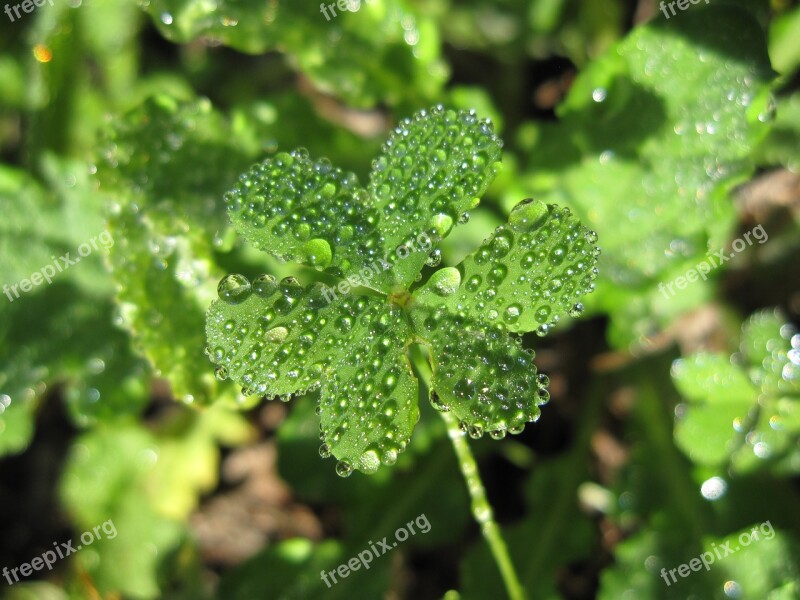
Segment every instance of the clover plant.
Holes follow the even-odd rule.
[[[424,284],[414,288],[424,266],[438,263],[437,249],[412,251],[421,234],[428,249],[446,237],[456,223],[465,223],[497,171],[502,146],[489,121],[479,121],[473,112],[458,112],[438,106],[404,121],[396,128],[373,165],[369,183],[363,188],[355,175],[333,167],[327,159],[312,160],[303,149],[278,155],[252,167],[225,197],[232,223],[249,243],[280,258],[311,266],[348,285],[327,286],[319,281],[303,287],[293,276],[278,281],[267,273],[250,281],[243,274],[229,274],[219,283],[219,297],[207,315],[208,352],[220,378],[228,377],[243,386],[243,393],[283,397],[320,388],[321,455],[337,457],[337,473],[347,477],[355,468],[369,474],[394,462],[407,445],[419,416],[416,378],[406,353],[410,344],[421,343],[428,352],[432,367],[431,402],[439,411],[452,411],[464,431],[477,438],[485,432],[498,439],[539,418],[539,406],[548,400],[547,377],[537,372],[532,351],[524,349],[517,334],[533,330],[542,335],[565,314],[581,314],[580,297],[592,290],[597,256],[596,235],[582,226],[567,210],[525,199],[512,210],[509,220],[458,266],[437,269]],[[351,282],[364,284],[345,294]],[[364,268],[375,277],[357,277]],[[368,265],[380,265],[376,274]]]
[[[319,389],[320,456],[337,458],[336,472],[346,478],[356,469],[368,474],[393,463],[409,442],[419,417],[418,382],[409,353],[409,346],[420,343],[429,358],[431,371],[428,386],[433,407],[456,418],[459,429],[477,439],[487,432],[497,440],[540,418],[539,406],[548,401],[547,376],[537,371],[532,350],[523,348],[518,334],[534,330],[542,336],[565,314],[581,314],[580,298],[593,289],[598,251],[596,234],[582,226],[569,210],[527,199],[514,206],[507,221],[457,266],[438,269],[417,287],[424,265],[437,266],[441,259],[437,247],[457,223],[465,223],[498,170],[502,144],[489,120],[479,120],[474,112],[447,110],[440,105],[400,122],[373,163],[369,183],[363,188],[355,175],[333,167],[327,158],[312,160],[304,149],[279,154],[252,167],[224,197],[236,230],[251,244],[280,258],[315,268],[335,282],[335,288],[319,281],[304,286],[295,278],[261,274],[252,281],[242,274],[229,274],[219,282],[218,298],[207,312],[208,351],[219,379],[230,378],[243,387],[242,393],[282,397]],[[462,467],[472,458],[458,445]],[[475,473],[474,462],[464,475]]]

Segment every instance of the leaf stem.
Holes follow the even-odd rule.
[[[459,461],[461,471],[466,481],[471,500],[472,512],[475,519],[479,525],[501,574],[507,592],[511,600],[525,600],[525,594],[511,560],[506,544],[499,526],[495,521],[492,507],[488,500],[478,469],[477,464],[464,434],[459,425],[457,418],[448,412],[440,413],[447,425],[448,433]]]
[[[512,562],[501,530],[494,518],[493,508],[489,502],[478,470],[477,463],[456,417],[449,412],[439,412],[446,424],[449,437],[453,446],[470,495],[472,512],[489,547],[494,560],[498,567],[510,600],[526,600],[526,596]],[[431,366],[421,345],[415,344],[409,348],[411,361],[420,378],[425,384],[429,391],[431,387]]]

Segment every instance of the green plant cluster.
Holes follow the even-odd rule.
[[[800,519],[797,514],[800,456],[797,173],[800,168],[799,7],[791,1],[713,0],[664,19],[653,2],[375,0],[328,21],[314,3],[278,0],[95,0],[42,6],[17,22],[0,24],[0,285],[16,285],[105,231],[113,241],[28,291],[0,294],[0,529],[0,566],[17,566],[58,541],[112,519],[119,533],[28,579],[0,590],[10,600],[91,598],[190,599],[440,597],[450,600],[502,597],[506,580],[469,516],[483,510],[461,478],[446,419],[468,434],[522,587],[531,598],[729,598],[786,600],[800,596]],[[231,491],[230,461],[253,447],[278,451],[274,467],[295,507],[312,515],[316,530],[299,517],[266,532],[248,555],[221,559],[197,522]],[[432,529],[328,589],[319,577],[423,512]],[[659,289],[758,224],[770,240],[751,247],[671,298]],[[768,520],[777,533],[668,586],[660,575]],[[244,544],[258,520],[239,513],[237,535]],[[44,471],[42,455],[60,464],[56,472]]]

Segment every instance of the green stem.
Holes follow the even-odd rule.
[[[526,600],[526,595],[515,570],[499,525],[495,521],[492,507],[488,500],[478,469],[477,463],[456,417],[449,412],[441,412],[440,414],[446,423],[448,434],[453,446],[470,495],[473,516],[479,525],[503,580],[508,595],[511,600]],[[412,361],[421,379],[430,391],[431,373],[430,364],[419,346],[413,346],[409,349]]]
[[[448,412],[440,413],[447,424],[448,433],[457,455],[462,473],[466,481],[471,499],[473,516],[479,525],[501,574],[508,596],[513,600],[525,600],[525,595],[515,570],[500,528],[494,519],[493,509],[487,498],[474,456],[455,416]]]

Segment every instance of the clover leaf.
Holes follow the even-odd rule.
[[[536,372],[533,351],[524,349],[517,334],[534,330],[542,336],[566,313],[576,317],[582,310],[579,298],[593,289],[597,259],[596,234],[586,229],[569,211],[528,199],[520,203],[502,226],[458,266],[437,269],[423,286],[412,289],[425,265],[438,266],[437,247],[457,223],[466,223],[467,211],[476,206],[498,169],[502,145],[488,120],[480,121],[472,111],[457,112],[438,106],[399,123],[374,163],[368,186],[362,189],[356,176],[333,167],[327,159],[312,160],[303,149],[276,155],[251,168],[225,197],[232,223],[248,242],[282,259],[300,262],[340,281],[333,287],[319,281],[304,286],[292,276],[279,281],[267,274],[252,280],[232,273],[219,282],[219,297],[207,311],[207,351],[221,379],[229,378],[243,386],[243,393],[283,397],[318,390],[323,457],[336,456],[338,474],[348,476],[355,468],[368,474],[394,462],[407,445],[419,416],[417,381],[406,353],[410,344],[422,344],[429,352],[432,368],[431,403],[440,411],[451,411],[473,438],[489,432],[494,439],[518,432],[540,416],[539,406],[548,400],[547,377]]]
[[[731,471],[750,472],[768,465],[778,470],[796,472],[800,467],[800,454],[797,450],[797,439],[800,435],[800,335],[779,311],[766,309],[752,315],[742,328],[739,353],[735,355],[699,353],[675,362],[672,369],[673,380],[686,401],[675,426],[675,442],[697,464],[720,467],[729,464]]]

